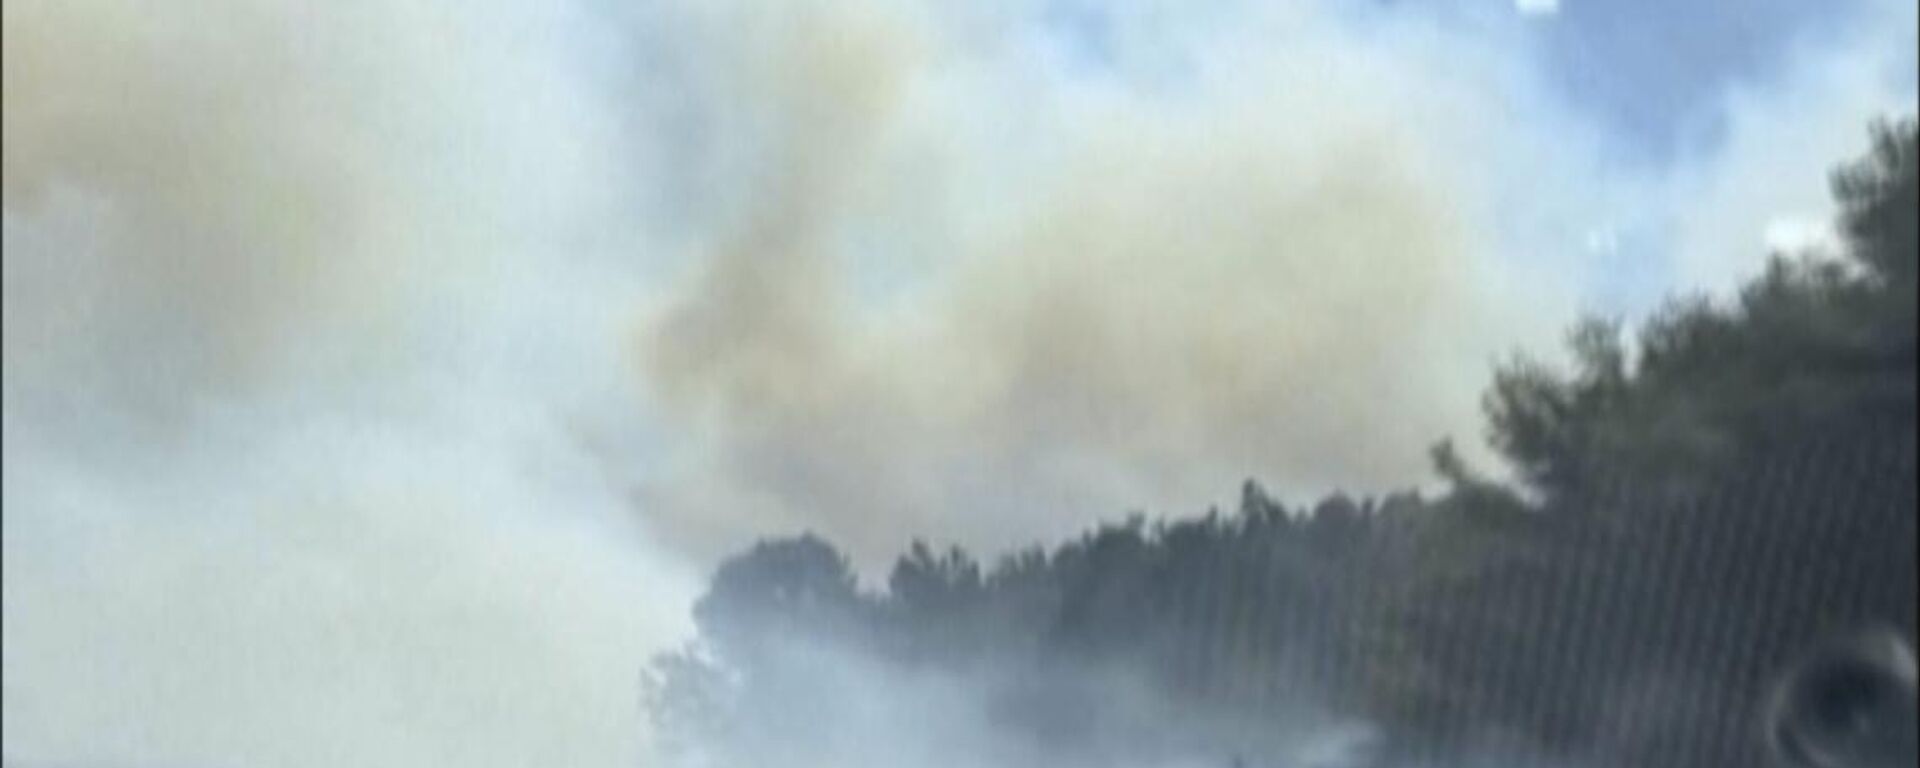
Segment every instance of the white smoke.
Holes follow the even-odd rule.
[[[695,581],[637,520],[617,478],[632,420],[629,377],[614,363],[634,288],[617,269],[622,152],[582,63],[593,26],[559,9],[448,5],[204,3],[195,12],[137,3],[9,3],[5,4],[4,734],[8,760],[210,766],[628,765],[643,744],[635,681],[648,652],[683,634]]]
[[[1492,361],[1515,345],[1548,342],[1568,300],[1548,261],[1515,260],[1501,239],[1501,173],[1541,137],[1492,126],[1478,116],[1532,97],[1497,65],[1423,29],[1360,33],[1301,9],[1232,32],[1210,29],[1207,48],[1152,37],[1116,55],[1122,79],[1131,60],[1177,60],[1183,74],[1164,91],[1101,78],[1023,83],[1006,79],[1010,64],[924,18],[843,4],[834,12],[766,13],[760,22],[788,32],[722,87],[748,104],[730,125],[755,156],[753,189],[734,200],[724,226],[690,245],[693,259],[640,326],[640,360],[649,384],[698,455],[651,487],[665,505],[694,508],[686,532],[705,550],[737,536],[741,517],[773,529],[822,528],[871,566],[915,534],[937,533],[991,549],[1039,534],[1057,536],[1132,505],[1191,512],[1255,475],[1300,493],[1403,486],[1424,480],[1426,445],[1451,433],[1476,446],[1477,396]]]
[[[1296,494],[1419,483],[1427,444],[1448,434],[1474,445],[1479,387],[1500,353],[1549,344],[1578,306],[1582,236],[1643,182],[1601,170],[1580,128],[1539,94],[1513,41],[1410,11],[1338,12],[1307,1],[1260,10],[1155,2],[1115,2],[1098,25],[1059,22],[1035,5],[853,2],[777,8],[747,3],[283,3],[207,0],[188,8],[112,0],[4,2],[4,681],[0,698],[8,759],[224,766],[631,765],[644,753],[636,676],[648,655],[683,638],[701,570],[751,537],[809,527],[848,545],[869,568],[917,534],[988,548],[1058,535],[1132,507],[1195,511],[1254,475]]]

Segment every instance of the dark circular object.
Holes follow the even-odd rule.
[[[1882,629],[1852,635],[1823,646],[1786,672],[1773,691],[1765,724],[1769,743],[1782,764],[1799,768],[1910,768],[1916,764],[1917,748],[1915,665],[1911,647],[1897,634]]]

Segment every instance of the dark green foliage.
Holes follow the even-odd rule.
[[[1215,745],[1220,755],[1275,755],[1288,725],[1322,713],[1379,723],[1390,752],[1436,756],[1493,749],[1572,756],[1591,764],[1649,767],[1760,765],[1754,708],[1772,674],[1827,634],[1877,622],[1915,636],[1915,458],[1916,130],[1912,119],[1875,128],[1872,154],[1835,174],[1845,260],[1779,256],[1730,303],[1677,299],[1646,323],[1630,348],[1618,323],[1586,321],[1570,334],[1573,369],[1562,372],[1524,358],[1498,369],[1486,398],[1491,443],[1508,459],[1524,487],[1510,488],[1474,472],[1445,441],[1431,453],[1444,495],[1331,496],[1305,509],[1289,509],[1249,481],[1237,512],[1149,524],[1138,516],[1049,550],[1027,549],[984,569],[964,551],[913,544],[878,595],[859,593],[841,555],[813,537],[761,544],[722,567],[696,612],[705,648],[660,659],[650,679],[650,710],[663,734],[709,744],[744,740],[739,722],[768,716],[744,700],[806,710],[805,689],[776,684],[782,649],[809,638],[829,639],[901,679],[946,672],[977,684],[989,722],[1051,759],[1099,762],[1108,747],[1139,756],[1161,745]],[[1177,718],[1143,730],[1107,682],[1137,684]]]
[[[726,562],[717,571],[707,595],[694,606],[694,615],[701,634],[721,656],[750,670],[758,667],[779,646],[800,635],[830,638],[856,630],[866,606],[855,591],[856,581],[845,557],[824,541],[809,534],[792,539],[760,543],[747,553]]]
[[[1874,146],[1870,156],[1835,173],[1834,193],[1842,208],[1841,231],[1848,240],[1850,252],[1869,269],[1874,278],[1896,298],[1907,297],[1909,307],[1917,283],[1915,249],[1920,248],[1914,212],[1918,204],[1915,175],[1910,171],[1916,165],[1916,120],[1910,117],[1897,123],[1876,125],[1873,131]]]
[[[1639,334],[1637,359],[1630,361],[1616,324],[1589,320],[1570,336],[1575,369],[1565,375],[1524,358],[1498,371],[1487,399],[1491,440],[1534,489],[1550,496],[1602,493],[1596,481],[1686,492],[1711,469],[1738,465],[1814,431],[1847,432],[1892,422],[1909,423],[1914,415],[1916,248],[1915,234],[1915,122],[1910,119],[1874,129],[1875,148],[1869,157],[1836,173],[1835,192],[1843,211],[1839,227],[1848,241],[1844,260],[1775,255],[1764,274],[1746,286],[1732,305],[1720,306],[1699,297],[1672,301]]]

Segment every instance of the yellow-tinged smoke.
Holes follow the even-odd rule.
[[[1014,147],[975,145],[949,121],[928,119],[926,102],[967,93],[954,64],[906,23],[853,25],[826,14],[806,16],[736,88],[758,105],[753,128],[780,137],[762,148],[758,185],[642,327],[642,366],[655,393],[708,457],[662,494],[698,511],[689,529],[737,530],[743,516],[768,529],[822,528],[870,561],[913,535],[942,535],[991,546],[1135,507],[1190,512],[1257,475],[1305,491],[1402,487],[1423,480],[1426,444],[1475,423],[1477,390],[1497,352],[1530,333],[1516,320],[1554,288],[1536,285],[1533,296],[1499,295],[1486,204],[1475,199],[1487,172],[1461,157],[1463,103],[1489,94],[1424,82],[1375,49],[1324,44],[1221,64],[1180,97],[1100,94],[999,116],[1031,126],[1017,139],[1058,149],[1023,155]],[[887,234],[895,218],[954,233],[933,259]],[[972,168],[1036,154],[1044,159],[985,184],[954,181]],[[910,278],[878,293],[860,287],[875,261],[903,260]],[[980,113],[1024,107],[979,97],[967,109]],[[826,56],[814,39],[837,42]]]

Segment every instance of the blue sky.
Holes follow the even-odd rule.
[[[1481,461],[1479,400],[1493,363],[1520,349],[1549,355],[1580,311],[1636,317],[1676,290],[1728,291],[1773,249],[1820,246],[1828,167],[1863,150],[1868,118],[1914,105],[1916,7],[1908,0],[1282,0],[381,1],[308,3],[5,2],[4,323],[4,752],[57,764],[249,765],[288,768],[643,764],[632,673],[647,656],[686,640],[690,605],[714,560],[758,536],[816,530],[874,571],[915,536],[991,552],[1062,537],[1132,509],[1177,516],[1232,502],[1247,476],[1293,502],[1330,490],[1379,493],[1430,481],[1425,449],[1444,436]]]
[[[1685,152],[1709,151],[1726,127],[1715,109],[1720,95],[1735,85],[1759,86],[1782,77],[1792,48],[1838,44],[1842,31],[1869,5],[1861,0],[1810,3],[1791,0],[1743,0],[1737,3],[1708,0],[1569,0],[1554,13],[1535,17],[1529,25],[1538,43],[1540,65],[1569,100],[1605,125],[1632,157],[1658,163]]]
[[[1854,120],[1861,140],[1869,116],[1912,111],[1917,63],[1915,53],[1913,8],[1878,0],[1716,2],[1699,0],[1368,0],[1314,4],[1356,30],[1406,23],[1425,27],[1508,59],[1591,145],[1584,148],[1595,171],[1616,177],[1583,179],[1576,183],[1613,184],[1620,195],[1674,194],[1679,180],[1725,159],[1738,101],[1751,102],[1798,88],[1842,86],[1861,95],[1849,102],[1853,114],[1804,116],[1816,120]],[[1040,41],[1068,77],[1119,77],[1140,88],[1179,87],[1195,53],[1213,44],[1209,34],[1188,32],[1240,25],[1260,15],[1260,4],[1209,1],[1175,7],[1147,2],[1047,2],[1035,17]],[[1587,277],[1589,300],[1601,311],[1639,314],[1674,290],[1724,289],[1732,274],[1699,286],[1683,284],[1700,273],[1672,266],[1689,255],[1674,252],[1688,236],[1675,232],[1671,199],[1638,210],[1596,211],[1596,222],[1577,242],[1610,249],[1617,257]],[[1877,82],[1795,83],[1827,58],[1871,58]],[[1529,109],[1488,119],[1536,120],[1540,113]],[[1120,41],[1126,35],[1159,39],[1157,46]],[[1810,142],[1831,155],[1844,154],[1830,141]],[[1801,184],[1813,158],[1798,158]],[[1803,93],[1798,108],[1817,109]]]
[[[1565,2],[1554,13],[1530,17],[1528,25],[1536,62],[1561,98],[1604,133],[1612,159],[1655,173],[1683,173],[1689,164],[1707,162],[1728,149],[1735,107],[1728,102],[1733,94],[1764,94],[1792,89],[1801,71],[1823,56],[1865,55],[1874,58],[1880,83],[1852,82],[1850,86],[1879,94],[1876,104],[1885,107],[1833,118],[1863,122],[1870,116],[1912,111],[1915,63],[1913,7],[1867,0],[1808,3],[1785,0],[1753,0],[1744,2],[1612,0],[1605,2]],[[1659,226],[1630,235],[1643,248],[1673,259],[1670,234]],[[1657,271],[1658,284],[1641,288],[1664,292],[1692,290],[1677,274]],[[1862,55],[1863,40],[1877,40],[1881,51]],[[1754,179],[1755,183],[1795,183],[1790,181]],[[1879,34],[1862,30],[1881,26]],[[1811,103],[1796,108],[1820,109]]]
[[[1568,101],[1606,129],[1630,161],[1660,164],[1684,153],[1710,151],[1726,129],[1716,103],[1730,87],[1762,87],[1786,75],[1795,48],[1819,49],[1847,44],[1845,33],[1868,17],[1896,24],[1899,14],[1874,16],[1889,4],[1872,0],[1838,0],[1814,3],[1785,0],[1363,0],[1329,4],[1364,25],[1370,9],[1392,14],[1418,14],[1480,28],[1492,46],[1517,43],[1528,48],[1535,68]],[[1080,64],[1096,65],[1109,57],[1115,15],[1136,4],[1067,0],[1050,3],[1041,23],[1059,35],[1062,47]],[[1228,16],[1245,9],[1236,3],[1205,2],[1169,15]]]

